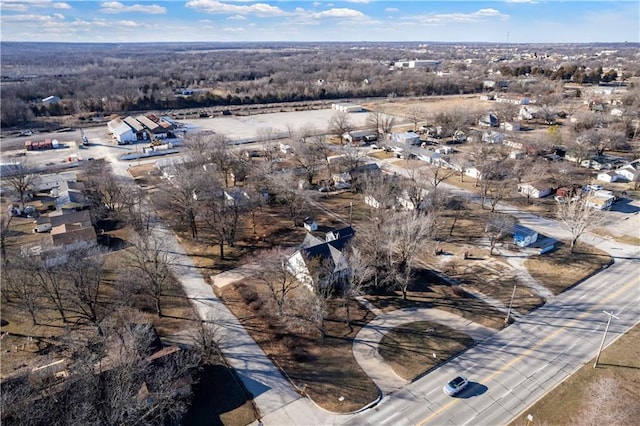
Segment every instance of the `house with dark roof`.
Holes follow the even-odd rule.
[[[352,227],[350,226],[337,230],[326,232],[324,241],[320,238],[308,233],[305,237],[300,247],[288,260],[288,271],[302,283],[310,288],[318,287],[325,288],[329,286],[340,282],[348,272],[348,263],[343,251],[355,233]],[[314,282],[314,268],[321,267],[323,264],[330,268],[331,273],[323,277],[321,282]]]

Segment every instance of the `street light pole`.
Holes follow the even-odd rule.
[[[593,368],[596,368],[602,349],[603,349],[607,334],[612,318],[620,319],[611,312],[602,311],[608,316],[608,318],[607,323],[604,332],[602,340],[594,363]]]
[[[510,302],[508,309],[507,315],[505,319],[505,324],[507,324],[508,326],[510,319],[510,315],[515,294],[517,285],[514,285],[512,294]]]

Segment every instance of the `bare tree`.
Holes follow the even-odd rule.
[[[359,297],[365,294],[367,288],[373,279],[375,272],[374,267],[370,265],[363,253],[357,247],[351,246],[342,251],[345,255],[348,266],[346,278],[342,287],[342,298],[345,309],[345,321],[349,326],[351,323],[350,306]]]
[[[429,215],[419,215],[403,213],[398,212],[394,214],[394,218],[390,223],[388,234],[388,254],[392,269],[395,282],[402,293],[403,300],[407,300],[407,291],[415,270],[417,261],[431,243],[433,226],[432,219]]]
[[[266,285],[269,290],[270,300],[274,303],[276,312],[278,318],[282,318],[287,314],[290,302],[294,292],[302,285],[290,272],[288,264],[289,256],[277,247],[259,254],[256,261],[260,266],[255,277],[260,282]]]
[[[510,233],[517,222],[515,218],[512,216],[500,213],[491,213],[488,217],[483,230],[490,240],[490,255],[493,255],[496,244]]]
[[[413,130],[416,131],[418,130],[418,125],[424,120],[427,115],[427,112],[424,106],[420,105],[411,105],[406,112],[406,116],[413,125]]]
[[[171,182],[164,190],[164,197],[167,203],[177,215],[177,219],[188,226],[192,238],[197,238],[198,234],[198,216],[199,210],[197,198],[203,187],[206,182],[202,168],[192,167],[188,164],[175,164],[175,174]]]
[[[169,251],[165,243],[160,237],[153,235],[149,235],[134,239],[133,244],[127,255],[126,265],[130,274],[128,277],[133,285],[144,294],[152,298],[157,316],[162,318],[161,300],[168,290],[175,286],[174,269],[175,260]]]
[[[354,128],[350,122],[348,113],[341,111],[334,114],[330,119],[328,125],[328,129],[329,133],[335,135],[339,136],[342,141],[342,136],[346,133],[350,132]]]
[[[312,143],[304,141],[301,139],[291,143],[296,153],[294,158],[297,166],[303,170],[304,170],[309,185],[313,185],[314,179],[320,170],[323,164],[323,159],[327,165],[328,164],[327,157],[322,149],[322,147]]]
[[[602,212],[590,204],[594,195],[588,193],[586,196],[576,199],[564,200],[557,203],[557,217],[562,227],[570,232],[570,251],[573,252],[578,239],[589,229],[596,226],[602,221],[603,217]]]
[[[220,348],[220,344],[222,343],[223,335],[220,328],[217,324],[216,318],[210,315],[207,318],[197,323],[194,330],[190,334],[192,338],[194,346],[204,363],[212,363],[220,361],[223,357]]]
[[[11,161],[4,165],[4,173],[2,178],[9,186],[13,192],[17,195],[20,202],[20,207],[24,210],[25,203],[25,199],[32,189],[35,182],[36,176],[31,166],[23,160],[15,159],[11,159]]]
[[[391,132],[396,120],[394,116],[378,111],[373,111],[368,113],[366,120],[366,125],[373,128],[377,133],[379,139],[383,141],[387,134]]]
[[[27,312],[31,318],[33,326],[38,325],[38,319],[37,315],[41,308],[40,295],[38,286],[34,283],[28,270],[23,267],[19,263],[13,262],[7,265],[3,268],[2,279],[2,288],[5,298],[16,301],[19,307]]]
[[[7,256],[7,239],[10,234],[10,227],[12,216],[4,212],[0,212],[0,255],[2,258],[2,264],[6,265],[8,259]]]
[[[270,176],[269,188],[273,190],[278,200],[285,204],[288,210],[289,214],[294,226],[298,225],[298,220],[302,212],[307,204],[303,189],[301,189],[297,178],[294,173],[289,171],[273,175]]]
[[[84,322],[95,326],[98,334],[103,335],[102,321],[109,315],[109,309],[107,305],[113,304],[113,300],[109,301],[105,300],[105,294],[101,291],[103,287],[104,257],[100,249],[94,249],[89,252],[77,253],[71,253],[64,264],[59,267],[60,274],[66,282],[69,319],[74,319],[79,322]]]

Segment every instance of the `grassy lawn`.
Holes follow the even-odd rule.
[[[563,425],[586,424],[631,425],[636,424],[640,413],[640,327],[636,326],[603,351],[599,359],[598,368],[593,368],[593,358],[575,373],[533,405],[525,410],[510,426],[539,425]],[[598,389],[596,383],[607,379],[618,387],[610,390],[608,394],[600,394],[600,400],[589,396],[590,389]],[[606,418],[594,418],[594,408],[602,409]],[[527,414],[533,415],[533,422],[527,422]]]
[[[465,334],[441,324],[425,321],[406,324],[392,330],[383,337],[377,350],[381,356],[401,378],[411,380],[438,366],[457,354],[473,346],[474,340]],[[438,355],[435,359],[432,354]]]
[[[578,243],[573,253],[571,253],[568,245],[562,244],[554,251],[544,255],[531,257],[525,261],[525,265],[532,276],[540,283],[557,295],[585,279],[596,273],[604,267],[612,262],[612,258],[607,254],[591,246]]]
[[[232,312],[239,318],[245,328],[271,359],[281,368],[296,387],[305,393],[316,403],[327,410],[339,412],[350,412],[361,408],[377,398],[378,390],[374,383],[360,367],[353,356],[352,341],[361,328],[374,317],[371,313],[356,303],[350,305],[351,324],[346,324],[344,307],[337,303],[329,303],[326,324],[326,336],[323,341],[316,330],[290,332],[285,325],[280,324],[269,315],[265,306],[261,303],[247,303],[241,294],[247,294],[246,288],[261,295],[260,299],[266,297],[266,285],[254,282],[249,279],[240,284],[227,286],[220,290],[219,295]],[[338,401],[338,396],[344,396],[344,401]]]

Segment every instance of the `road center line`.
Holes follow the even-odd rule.
[[[526,350],[521,354],[503,366],[493,373],[483,379],[478,383],[487,383],[500,374],[533,352],[538,348],[568,329],[581,320],[595,311],[600,310],[602,306],[626,291],[629,284],[634,284],[640,280],[640,276],[623,285],[614,293],[610,294],[604,298],[590,310],[584,312],[574,319],[570,321],[563,327],[558,329],[530,348]],[[433,419],[459,402],[457,399],[453,399],[449,402],[417,424],[423,426]],[[603,283],[599,288],[608,283]],[[625,307],[629,305],[628,303]]]

